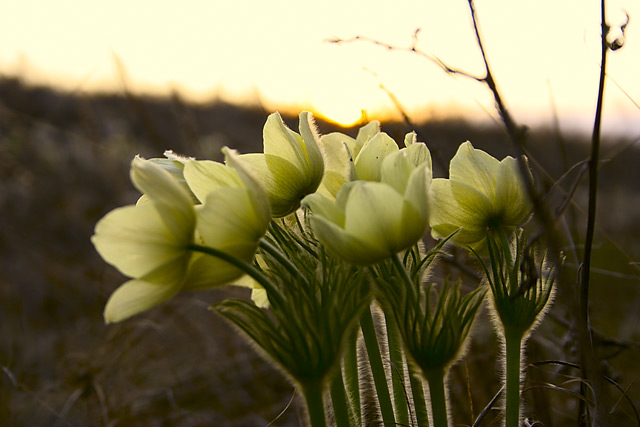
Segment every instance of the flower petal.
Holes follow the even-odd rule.
[[[308,162],[305,151],[302,137],[288,128],[284,123],[279,113],[275,112],[268,117],[263,130],[264,147],[263,151],[265,155],[271,155],[283,158],[300,170],[304,170],[308,168]]]
[[[305,197],[302,202],[303,206],[310,208],[314,215],[318,215],[339,226],[340,227],[344,227],[345,217],[345,212],[332,201],[326,197],[318,193],[314,193]]]
[[[479,213],[462,207],[454,196],[452,190],[452,182],[447,179],[438,178],[433,180],[431,185],[429,217],[429,222],[432,228],[434,228],[441,224],[454,224],[456,229],[461,227],[472,228],[485,227],[478,218]]]
[[[500,162],[497,174],[496,199],[496,206],[502,208],[502,221],[505,225],[516,226],[520,224],[531,211],[532,205],[527,192],[526,186],[522,179],[517,159],[511,157],[507,157]]]
[[[198,221],[197,230],[205,245],[216,248],[249,242],[256,242],[264,235],[268,223],[264,220],[263,216],[255,211],[254,206],[250,199],[248,191],[244,188],[223,187],[209,194],[204,204],[196,208]]]
[[[250,170],[249,166],[242,161],[236,150],[229,149],[228,147],[223,147],[222,151],[225,156],[225,160],[227,164],[236,170],[249,194],[250,199],[254,206],[255,210],[257,216],[263,219],[264,223],[263,226],[266,230],[271,219],[271,212],[269,199],[266,190],[260,183],[257,176]]]
[[[139,313],[143,312],[158,305],[174,296],[180,289],[180,282],[175,282],[168,285],[151,283],[141,280],[130,280],[121,285],[110,297],[106,305],[104,312],[104,318],[106,323],[112,323],[119,322]]]
[[[358,155],[364,144],[375,136],[380,133],[380,121],[374,120],[359,129],[356,139],[356,144],[352,151],[354,158]]]
[[[322,243],[332,251],[347,261],[356,264],[365,265],[374,263],[387,257],[388,253],[379,247],[350,234],[346,233],[344,229],[333,223],[318,215],[313,215],[310,221],[315,234]]]
[[[267,193],[271,208],[271,212],[274,217],[283,217],[295,211],[299,206],[300,199],[305,195],[311,193],[316,190],[308,191],[308,184],[303,173],[291,163],[285,159],[277,156],[256,153],[254,154],[245,154],[239,156],[240,160],[246,163],[251,170],[255,173],[264,187]]]
[[[209,161],[191,161],[186,164],[184,168],[184,176],[191,190],[202,204],[206,199],[208,194],[220,187],[242,187],[243,183],[236,171],[219,162]]]
[[[302,149],[306,156],[307,163],[304,168],[305,174],[310,182],[315,183],[316,188],[321,182],[324,172],[324,162],[320,147],[320,138],[316,129],[312,113],[305,111],[299,115],[299,128],[303,142]]]
[[[126,276],[137,278],[149,273],[162,265],[185,255],[187,242],[176,241],[155,207],[150,202],[139,206],[127,206],[111,211],[96,224],[95,233],[91,239],[96,249],[105,261],[114,266]]]
[[[244,275],[243,271],[223,260],[207,254],[198,253],[194,255],[191,263],[182,289],[191,291],[198,290],[210,289],[231,283]],[[219,249],[239,259],[250,262],[254,255],[257,248],[257,242],[244,242],[235,246],[223,247],[219,247]]]
[[[476,188],[461,182],[450,180],[450,188],[453,196],[460,207],[460,211],[457,217],[462,219],[461,225],[466,226],[481,225],[485,227],[489,226],[494,221],[498,219],[493,205],[488,197],[483,193],[477,190]]]
[[[463,183],[475,189],[487,198],[492,202],[495,200],[496,179],[499,161],[485,152],[474,148],[469,141],[462,143],[450,163],[450,180]]]
[[[192,237],[195,218],[192,199],[189,193],[176,182],[169,172],[152,162],[137,157],[132,161],[131,178],[134,185],[152,201],[166,225],[173,235],[174,239],[187,244]]]
[[[355,169],[357,173],[357,179],[369,181],[380,181],[381,177],[381,167],[384,160],[388,155],[400,150],[394,140],[384,133],[379,133],[365,143],[355,160]]]
[[[405,239],[403,235],[402,214],[404,201],[402,196],[387,184],[374,182],[358,182],[351,190],[346,206],[345,213],[346,217],[344,228],[347,234],[354,236],[379,248],[389,256],[402,249]]]

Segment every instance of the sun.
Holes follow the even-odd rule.
[[[366,116],[365,110],[363,109],[354,102],[341,102],[341,100],[334,100],[332,99],[321,102],[314,102],[312,106],[313,109],[316,113],[316,115],[324,119],[337,124],[343,127],[351,127],[361,122],[363,117]]]

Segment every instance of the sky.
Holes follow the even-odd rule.
[[[76,91],[123,91],[123,81],[132,92],[160,94],[176,91],[197,102],[216,97],[236,103],[261,103],[269,110],[295,111],[306,108],[341,124],[357,122],[364,110],[369,118],[398,118],[390,92],[414,119],[440,119],[454,116],[478,122],[497,119],[491,95],[484,85],[466,78],[449,76],[431,61],[402,49],[410,47],[418,28],[417,49],[471,74],[482,75],[482,60],[475,40],[467,0],[327,0],[319,1],[295,0],[191,0],[171,1],[133,0],[4,0],[0,2],[0,74],[18,75],[31,82],[50,84]],[[476,7],[487,55],[507,104],[519,122],[532,125],[551,125],[556,113],[565,128],[589,129],[592,125],[597,92],[600,54],[599,0],[476,0]],[[624,47],[609,55],[604,131],[640,136],[640,34],[635,17],[640,15],[640,2],[633,0],[609,0],[607,10],[613,28],[625,22],[625,10],[631,18],[626,30]],[[338,44],[327,42],[334,38],[350,39],[358,35],[400,47],[393,51],[364,40]]]

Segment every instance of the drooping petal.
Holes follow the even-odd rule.
[[[181,289],[180,283],[176,282],[169,284],[156,284],[141,280],[131,280],[121,285],[110,297],[106,305],[104,312],[104,318],[106,323],[112,323],[124,320],[132,316],[150,309],[171,298]]]
[[[95,233],[91,239],[96,249],[105,261],[114,266],[126,276],[138,278],[156,269],[163,264],[185,255],[187,242],[176,240],[156,208],[150,202],[139,206],[127,206],[111,211],[96,224]]]
[[[487,198],[492,202],[495,200],[495,196],[496,180],[499,161],[485,152],[474,148],[469,141],[462,143],[450,163],[450,180],[463,183],[475,189]]]

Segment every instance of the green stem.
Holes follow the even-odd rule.
[[[429,385],[430,399],[432,408],[433,426],[436,427],[448,427],[448,416],[447,399],[445,390],[444,379],[445,376],[444,369],[433,369],[425,372],[425,376]]]
[[[522,333],[505,333],[506,357],[506,396],[505,427],[519,427],[520,423],[520,386],[521,364]]]
[[[358,330],[354,328],[351,338],[347,341],[347,345],[344,362],[344,370],[346,385],[346,389],[354,422],[357,426],[361,425],[362,416],[361,409],[359,382],[358,359],[358,351],[357,347],[358,337]]]
[[[323,389],[321,381],[312,381],[302,385],[302,391],[307,407],[307,412],[309,420],[309,425],[312,427],[326,427],[326,423],[323,399]]]
[[[387,335],[390,361],[391,363],[392,388],[393,392],[396,421],[399,425],[409,425],[409,419],[408,404],[404,384],[404,366],[402,346],[402,340],[395,320],[392,316],[385,314],[385,318],[387,329]]]
[[[360,319],[361,327],[373,377],[383,422],[385,427],[395,427],[395,419],[386,376],[379,347],[374,323],[370,308],[364,311]]]
[[[204,253],[221,259],[231,264],[250,276],[265,288],[270,298],[274,298],[281,306],[284,301],[283,296],[274,284],[261,272],[254,266],[225,252],[211,247],[194,244],[187,245],[187,249],[192,251]]]
[[[345,388],[343,380],[342,372],[339,365],[334,375],[330,390],[332,405],[333,405],[336,427],[349,427],[350,425],[349,413],[347,403],[347,398],[345,392]]]
[[[418,427],[429,427],[428,412],[424,392],[422,379],[415,370],[410,362],[408,365],[409,371],[409,376],[413,398],[413,405]]]

